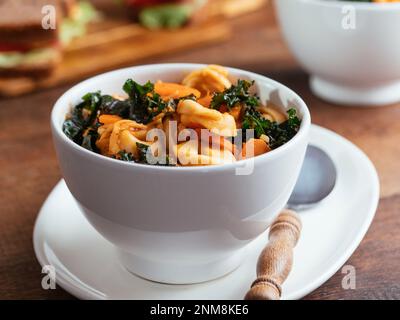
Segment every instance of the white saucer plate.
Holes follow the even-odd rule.
[[[247,257],[241,266],[231,273],[219,279],[205,283],[190,285],[166,285],[145,280],[130,273],[118,261],[114,247],[92,228],[79,210],[64,181],[60,181],[48,197],[40,211],[35,226],[33,238],[35,253],[41,265],[50,265],[55,267],[57,284],[76,297],[83,299],[168,299],[176,300],[195,299],[242,299],[256,276],[255,271],[258,255],[267,241],[267,233],[265,233],[247,247]],[[346,139],[328,130],[314,125],[311,130],[310,144],[320,147],[332,157],[338,173],[336,186],[331,195],[315,208],[302,212],[303,231],[299,243],[295,249],[294,266],[287,280],[283,286],[283,299],[300,299],[317,288],[332,276],[349,258],[356,249],[367,231],[373,219],[379,199],[379,182],[375,168],[365,154]]]

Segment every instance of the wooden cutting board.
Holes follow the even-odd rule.
[[[109,70],[120,67],[131,65],[142,59],[159,55],[166,54],[214,42],[228,40],[232,34],[229,19],[259,9],[266,4],[267,0],[212,0],[207,10],[206,18],[177,30],[170,30],[150,31],[128,20],[125,16],[115,15],[106,15],[99,21],[93,24],[85,36],[72,42],[69,47],[65,48],[63,60],[51,76],[42,79],[22,78],[0,78],[0,95],[9,97],[22,95],[36,90],[53,87],[62,84],[77,81],[83,78]],[[102,7],[104,12],[108,12],[107,8]]]

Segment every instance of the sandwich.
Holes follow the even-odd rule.
[[[166,28],[171,29],[178,28],[186,24],[193,19],[196,14],[204,7],[207,2],[206,0],[124,0],[131,16],[138,21],[144,26],[150,29],[157,29]]]
[[[0,12],[5,13],[0,16],[0,76],[26,76],[39,77],[48,76],[55,68],[61,60],[63,47],[69,43],[74,37],[82,35],[85,29],[85,26],[92,16],[87,14],[87,5],[82,6],[74,0],[4,0],[0,2]],[[53,5],[55,12],[55,18],[51,20],[45,16],[50,12],[45,10],[45,6]],[[55,25],[45,29],[44,25],[51,22]]]
[[[65,0],[61,0],[62,8],[62,13],[64,18],[60,26],[60,40],[62,45],[65,46],[69,44],[73,39],[84,36],[86,33],[88,24],[98,19],[99,18],[99,14],[93,6],[87,1]]]

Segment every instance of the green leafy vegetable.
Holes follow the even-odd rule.
[[[128,78],[122,89],[128,94],[128,98],[124,100],[117,99],[109,95],[102,95],[100,91],[88,93],[83,96],[81,102],[72,109],[71,113],[63,124],[63,131],[74,142],[91,151],[99,152],[96,143],[98,139],[98,129],[101,125],[98,121],[98,116],[102,114],[118,115],[123,119],[129,119],[146,125],[161,113],[167,115],[175,111],[179,102],[183,99],[191,99],[196,101],[196,97],[192,95],[182,98],[165,101],[154,90],[154,85],[149,81],[142,85]],[[239,116],[242,121],[242,132],[243,140],[247,141],[246,129],[254,129],[254,138],[259,138],[263,135],[269,136],[269,146],[274,149],[286,143],[298,132],[301,122],[297,115],[296,109],[291,109],[287,111],[288,116],[287,120],[279,124],[277,122],[266,119],[259,111],[260,102],[257,96],[249,92],[251,87],[255,83],[244,80],[238,80],[236,84],[220,93],[215,93],[210,106],[222,112],[221,106],[230,109],[238,105],[242,108]],[[133,161],[138,163],[156,165],[174,165],[169,158],[159,159],[153,155],[148,145],[137,143],[138,153],[134,154],[121,150],[114,158],[124,161]]]
[[[94,152],[98,152],[98,149],[96,145],[96,140],[97,142],[98,136],[97,129],[94,127],[92,127],[87,130],[87,131],[83,136],[82,145],[81,143],[82,147]]]
[[[154,92],[154,86],[151,82],[141,85],[129,78],[125,83],[123,87],[124,91],[128,94],[131,101],[130,105],[129,116],[130,119],[140,123],[146,124],[150,122],[154,117],[162,112],[166,107],[167,109],[168,104],[162,100],[160,95]]]
[[[297,117],[297,113],[296,109],[292,108],[287,111],[288,117],[287,124],[289,129],[294,129],[298,130],[301,123],[301,120]]]
[[[87,127],[91,125],[96,120],[102,101],[102,99],[101,92],[99,91],[93,93],[89,93],[82,97],[83,102],[82,103],[82,108],[88,111],[89,111],[89,115],[86,117],[84,125]]]
[[[247,106],[254,107],[259,105],[259,101],[258,97],[249,93],[249,89],[254,83],[254,81],[250,82],[245,80],[238,80],[236,85],[233,85],[229,88],[222,92],[214,94],[212,99],[211,106],[214,109],[218,109],[224,105],[230,109],[236,105],[236,104],[240,103]]]
[[[74,39],[82,36],[86,33],[88,24],[96,20],[100,17],[99,13],[91,3],[87,1],[77,1],[77,9],[72,17],[67,17],[63,19],[60,25],[60,33],[59,37],[62,44],[66,46]]]
[[[132,162],[134,161],[134,157],[132,153],[129,153],[124,150],[122,150],[118,152],[117,159],[128,162]]]
[[[75,142],[79,144],[80,144],[79,139],[79,137],[83,131],[83,126],[80,122],[75,119],[71,118],[71,119],[66,120],[63,125],[63,131],[67,136],[69,138]]]
[[[152,93],[154,89],[154,85],[149,81],[145,84],[141,85],[131,79],[129,79],[123,84],[123,89],[133,100],[138,99],[138,100],[142,98],[145,94]]]
[[[125,82],[123,87],[124,91],[130,96],[125,100],[120,100],[108,95],[102,95],[100,91],[85,94],[82,98],[82,102],[73,108],[70,117],[63,123],[63,131],[69,138],[78,144],[90,150],[96,150],[95,141],[97,138],[97,116],[101,113],[117,115],[124,119],[130,119],[140,123],[146,124],[152,121],[154,117],[166,110],[174,111],[178,101],[171,100],[167,102],[163,101],[160,96],[154,92],[154,86],[151,82],[141,85],[130,79]]]
[[[255,137],[258,138],[263,134],[269,137],[269,146],[273,149],[277,148],[282,145],[291,140],[298,131],[300,127],[301,122],[297,115],[296,109],[292,108],[287,111],[288,116],[288,120],[280,124],[277,123],[264,118],[255,108],[250,108],[246,110],[242,126],[242,130],[250,129],[254,129]],[[243,135],[245,138],[245,131]]]
[[[163,166],[172,166],[175,164],[170,163],[169,157],[166,154],[165,162],[163,161],[161,162],[153,155],[149,146],[138,142],[136,144],[139,151],[139,157],[136,162],[144,164],[156,165]]]
[[[131,100],[127,99],[128,100],[119,100],[114,98],[114,97],[107,95],[103,95],[101,104],[100,109],[101,113],[115,115],[121,116],[119,117],[124,118],[129,118],[129,112],[131,108]]]
[[[63,125],[63,131],[70,139],[79,144],[81,144],[82,140],[82,134],[85,127],[85,121],[83,117],[82,112],[83,105],[81,104],[73,108],[70,118],[65,121]]]
[[[96,92],[92,93],[88,93],[82,97],[82,102],[75,107],[74,107],[70,116],[63,124],[63,131],[70,139],[79,144],[82,145],[84,138],[83,134],[87,129],[93,125],[98,113],[101,104],[102,98],[100,92]],[[85,141],[85,146],[87,146],[87,141]]]
[[[267,135],[270,140],[269,146],[273,149],[282,145],[288,141],[298,132],[301,122],[297,116],[295,109],[290,109],[287,111],[288,115],[288,120],[280,124],[269,120],[263,117],[257,108],[260,104],[259,98],[255,95],[252,95],[249,91],[254,82],[255,81],[250,82],[245,80],[238,80],[236,85],[234,85],[222,92],[214,94],[211,104],[211,107],[215,109],[220,109],[220,107],[225,106],[229,109],[239,104],[243,109],[242,135],[245,142],[248,138],[246,135],[246,129],[254,129],[254,137],[258,138],[262,135]]]
[[[139,17],[141,24],[150,29],[168,28],[172,29],[181,27],[188,19],[191,13],[191,7],[187,5],[177,4],[161,4],[163,5],[151,6],[146,8],[140,12]]]
[[[268,128],[272,126],[272,122],[271,122],[264,118],[262,116],[255,108],[248,108],[245,112],[244,118],[242,124],[242,129],[245,130],[250,129],[254,129],[254,134],[256,138],[258,138],[263,134],[265,134],[265,132]]]

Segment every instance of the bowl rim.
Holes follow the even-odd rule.
[[[203,166],[168,166],[146,165],[138,163],[122,161],[108,157],[86,149],[69,139],[62,130],[62,124],[58,123],[61,112],[66,104],[71,104],[71,101],[83,87],[87,86],[90,82],[128,72],[149,71],[159,68],[167,70],[194,69],[207,66],[207,64],[189,63],[162,63],[158,64],[148,64],[118,69],[97,75],[80,82],[69,89],[56,100],[51,112],[50,123],[53,135],[57,135],[60,141],[72,151],[79,152],[86,155],[95,161],[102,162],[124,167],[139,168],[143,170],[160,171],[199,172],[229,170],[244,167],[246,162],[253,161],[255,167],[259,162],[273,159],[293,148],[302,138],[308,134],[311,123],[311,116],[308,108],[306,104],[300,96],[292,90],[284,85],[274,80],[262,75],[236,68],[225,67],[228,71],[245,76],[258,82],[264,81],[275,87],[285,91],[296,99],[299,104],[298,109],[303,115],[300,128],[296,135],[289,141],[283,145],[269,152],[250,159],[241,160],[233,163]]]
[[[370,11],[389,11],[395,9],[400,9],[400,2],[394,3],[383,3],[363,2],[359,2],[348,0],[341,1],[337,0],[296,0],[296,1],[311,5],[317,5],[327,7],[341,8],[345,5],[350,5],[354,6],[357,10]]]

